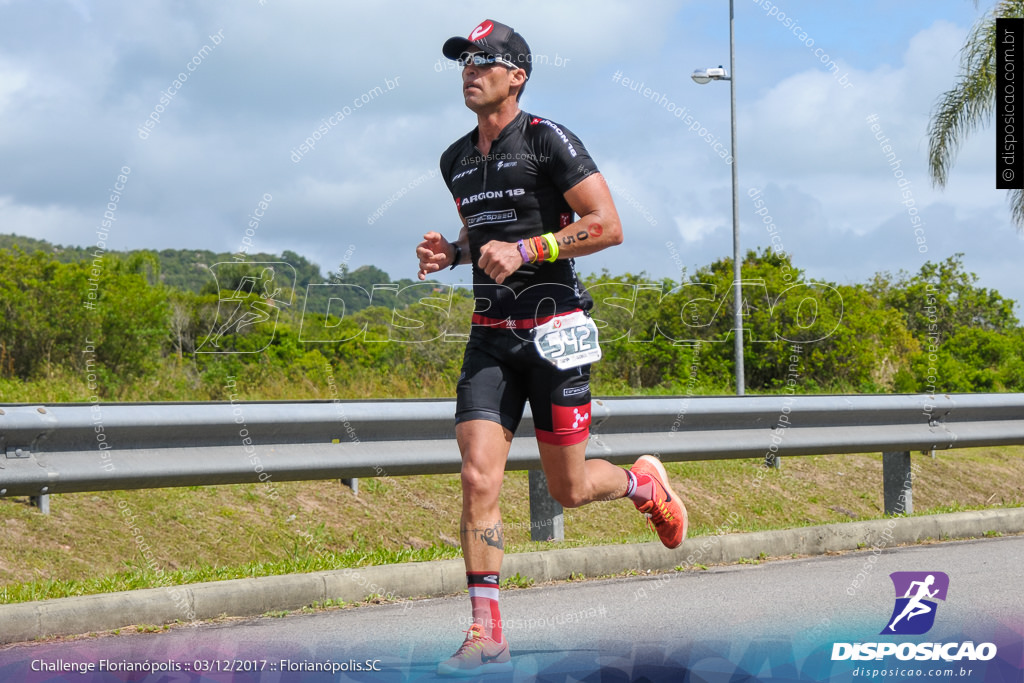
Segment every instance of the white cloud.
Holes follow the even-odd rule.
[[[715,233],[725,227],[719,219],[706,217],[694,216],[675,216],[674,220],[678,234],[687,243],[692,243],[702,241],[705,237]]]
[[[16,95],[26,87],[30,80],[29,72],[5,60],[0,60],[0,117],[3,117],[14,101]]]

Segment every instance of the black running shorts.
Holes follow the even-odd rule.
[[[560,445],[576,444],[588,440],[591,416],[590,365],[562,370],[558,369],[540,357],[534,346],[531,331],[474,326],[466,347],[462,369],[457,386],[456,423],[478,419],[496,421],[514,433],[521,420],[526,402],[530,402],[537,439],[542,442]]]

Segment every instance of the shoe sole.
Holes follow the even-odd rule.
[[[684,518],[683,533],[679,544],[672,546],[665,546],[671,549],[679,547],[686,538],[688,527],[688,515],[684,504],[681,499],[671,487],[667,473],[663,465],[659,459],[650,455],[644,455],[638,459],[646,462],[656,469],[661,479],[662,484],[668,492],[672,499],[678,502],[683,511]]]

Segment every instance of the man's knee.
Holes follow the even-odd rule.
[[[583,486],[568,484],[556,485],[550,482],[547,487],[552,498],[561,505],[566,508],[576,508],[586,504],[590,501]]]
[[[489,471],[464,462],[461,471],[461,481],[464,492],[469,493],[492,490],[496,484],[500,484],[501,476],[496,477],[494,473]]]
[[[465,496],[475,497],[482,495],[492,495],[500,489],[504,476],[504,466],[494,466],[495,457],[486,454],[474,452],[470,450],[463,455],[463,461],[460,473],[463,492]]]
[[[463,493],[467,496],[487,495],[500,489],[503,480],[505,463],[512,436],[511,432],[496,423],[480,421],[469,421],[457,425],[456,430],[462,459],[461,476]]]

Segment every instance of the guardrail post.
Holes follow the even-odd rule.
[[[899,452],[883,452],[884,513],[890,515],[908,515],[913,512],[912,499],[912,481],[911,458],[909,450]]]
[[[359,488],[359,478],[341,478],[340,481],[342,484],[350,488],[353,492],[353,494],[358,496]]]
[[[563,507],[550,496],[546,476],[542,470],[529,470],[529,482],[530,516],[531,520],[530,535],[532,541],[540,541],[551,540],[560,541],[564,540],[564,520]]]
[[[43,514],[48,515],[50,511],[49,500],[49,494],[44,494],[37,496],[30,496],[29,501],[32,506],[38,507],[42,515]]]

